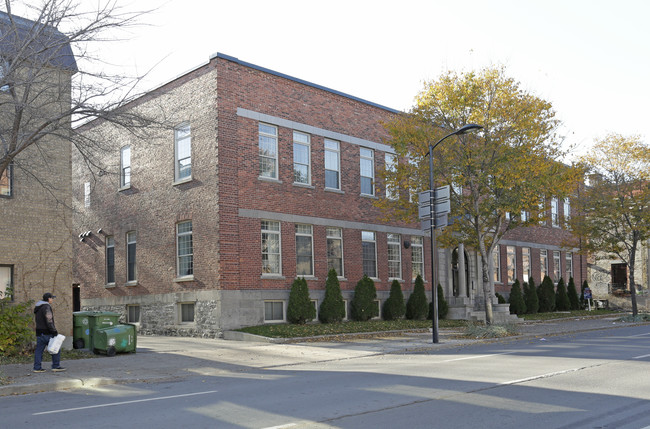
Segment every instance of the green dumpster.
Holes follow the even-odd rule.
[[[113,356],[118,352],[136,352],[136,332],[135,325],[129,324],[122,324],[111,327],[96,329],[93,338],[93,353],[104,353],[108,356]]]
[[[76,349],[82,349],[86,348],[92,351],[93,347],[93,334],[96,329],[110,327],[117,325],[121,314],[113,312],[91,311],[80,311],[78,312],[73,312],[73,347]]]

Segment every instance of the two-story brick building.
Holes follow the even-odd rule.
[[[428,243],[418,224],[381,220],[385,217],[373,203],[384,196],[376,179],[378,171],[395,160],[382,123],[400,112],[218,53],[207,62],[166,84],[128,106],[146,112],[168,112],[173,126],[154,130],[144,139],[96,121],[86,126],[84,132],[95,133],[115,146],[106,163],[113,166],[94,181],[78,159],[73,159],[75,230],[83,236],[75,247],[76,262],[75,281],[80,288],[82,308],[120,311],[128,322],[139,323],[142,332],[175,335],[219,336],[224,329],[284,320],[290,287],[296,277],[306,277],[316,307],[322,301],[328,269],[337,270],[345,300],[350,301],[357,282],[365,273],[375,280],[380,303],[387,299],[391,281],[399,280],[407,297],[412,290],[414,276],[421,272],[431,293]],[[465,317],[482,300],[475,254],[467,252],[460,271],[452,259],[453,250],[441,250],[440,278],[450,299],[461,291],[470,298],[456,300],[451,304],[463,308],[453,314]],[[560,245],[551,239],[528,248],[554,250]],[[525,247],[521,237],[513,237],[515,245]],[[459,276],[466,288],[454,288]],[[496,310],[499,315],[507,315],[507,307]]]

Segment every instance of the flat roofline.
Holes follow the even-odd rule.
[[[266,68],[258,66],[254,64],[242,61],[237,58],[218,52],[210,56],[210,60],[215,58],[219,58],[234,62],[243,66],[267,73],[299,83],[308,86],[335,94],[350,99],[397,114],[402,113],[401,111],[375,103],[329,88],[291,76]]]

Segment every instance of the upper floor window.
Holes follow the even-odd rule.
[[[311,135],[295,131],[293,133],[293,147],[294,169],[294,182],[302,184],[311,184],[310,151],[310,136]]]
[[[89,206],[90,208],[90,200],[91,186],[90,182],[85,182],[84,185],[84,207],[88,208]]]
[[[278,179],[278,128],[269,124],[259,123],[259,151],[260,173],[260,177]]]
[[[296,274],[299,276],[313,276],[313,230],[312,225],[296,224],[295,227],[296,253]]]
[[[178,277],[193,276],[193,240],[192,221],[185,221],[177,224],[177,273]]]
[[[342,228],[336,228],[328,227],[326,231],[327,239],[327,252],[328,270],[334,269],[339,277],[343,277],[343,245]]]
[[[192,171],[191,150],[191,138],[190,125],[187,123],[181,125],[174,130],[175,148],[175,180],[178,181],[191,178]]]
[[[423,279],[425,278],[424,271],[424,261],[423,238],[420,236],[412,236],[411,239],[412,263],[412,278],[415,279],[419,274]]]
[[[261,222],[261,241],[262,263],[262,274],[281,274],[281,257],[280,234],[280,222],[263,220]]]
[[[106,283],[107,284],[115,284],[115,263],[114,240],[113,236],[106,237],[105,246]]]
[[[13,186],[13,165],[10,163],[0,177],[0,196],[8,197],[12,195]]]
[[[127,250],[127,282],[136,282],[136,231],[131,231],[126,234]]]
[[[569,221],[571,217],[571,207],[569,198],[565,198],[564,201],[563,207],[564,217],[566,221]]]
[[[395,173],[397,170],[397,158],[395,154],[385,153],[385,167],[388,172]],[[387,199],[396,200],[399,198],[398,190],[395,186],[386,184],[386,188],[385,190]]]
[[[370,149],[365,148],[361,147],[360,150],[360,158],[361,194],[374,196],[374,151]]]
[[[521,220],[523,222],[527,222],[529,219],[529,212],[525,210],[522,210],[520,214]]]
[[[0,58],[0,91],[8,91],[10,87],[9,86],[7,79],[7,73],[9,68],[9,64],[8,63],[4,58]]]
[[[388,255],[388,274],[389,278],[394,279],[401,279],[401,243],[400,234],[387,233]]]
[[[555,227],[559,227],[559,206],[558,208],[559,203],[558,198],[552,198],[551,201],[551,216],[552,226]]]
[[[9,297],[13,300],[13,294],[12,296],[13,286],[13,265],[0,265],[0,299],[4,298]]]
[[[327,188],[339,190],[341,189],[340,182],[340,143],[337,141],[326,139],[325,138],[324,143],[325,154],[324,152],[325,162],[325,187]]]
[[[373,278],[377,278],[377,267],[376,244],[376,236],[374,232],[368,231],[362,231],[362,262],[363,274]]]
[[[131,151],[130,144],[121,148],[120,173],[120,187],[126,187],[130,186],[131,182]]]

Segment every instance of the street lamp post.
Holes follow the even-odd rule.
[[[468,124],[445,136],[433,145],[429,144],[429,187],[431,191],[430,211],[431,227],[431,255],[432,277],[432,304],[433,306],[432,321],[433,343],[439,343],[438,322],[437,281],[437,253],[435,233],[436,210],[435,209],[435,189],[433,163],[433,150],[448,137],[465,134],[482,128],[482,126],[475,124]]]

